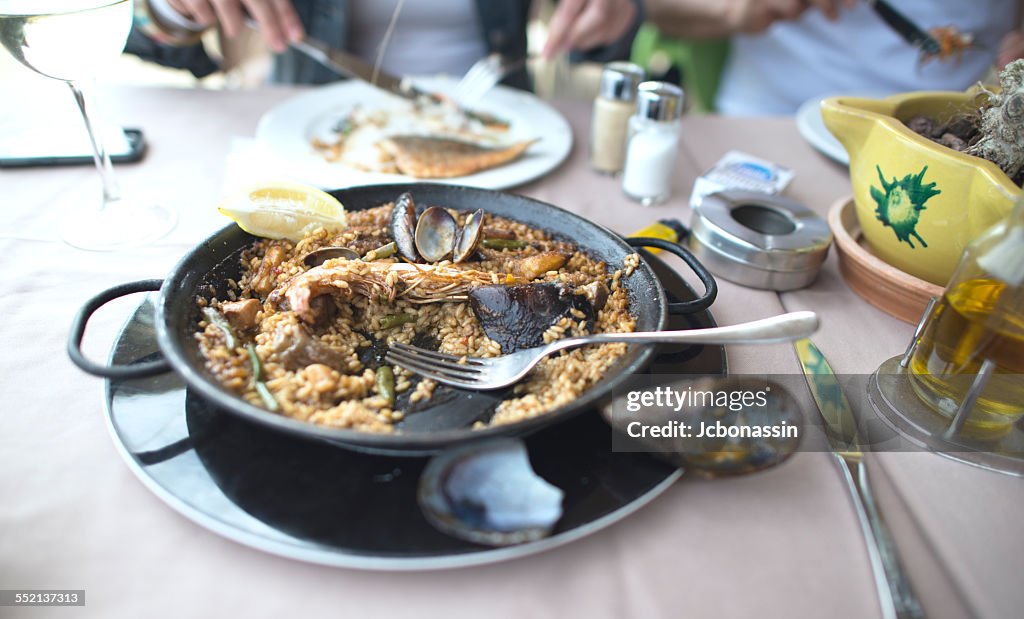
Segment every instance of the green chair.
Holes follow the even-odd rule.
[[[677,71],[682,85],[687,94],[691,112],[710,113],[714,111],[714,101],[722,71],[728,56],[729,40],[685,40],[669,37],[663,34],[652,24],[644,24],[635,38],[631,53],[631,60],[647,70],[648,74],[656,79],[671,75]]]

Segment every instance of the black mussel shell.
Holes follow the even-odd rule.
[[[415,205],[410,192],[405,192],[397,199],[389,221],[389,234],[396,244],[398,252],[402,257],[411,262],[420,262],[420,256],[416,249],[415,240],[416,218]]]
[[[595,316],[594,307],[585,295],[574,293],[559,283],[538,283],[507,286],[503,285],[489,285],[474,287],[468,293],[470,305],[485,334],[500,345],[503,353],[507,354],[523,349],[539,346],[544,343],[543,334],[563,317],[572,315],[571,310],[575,309],[584,313],[588,331],[593,331]]]

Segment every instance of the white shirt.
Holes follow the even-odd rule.
[[[393,33],[384,53],[382,67],[385,71],[402,75],[429,75],[441,73],[457,76],[463,75],[473,63],[486,55],[487,51],[482,26],[474,0],[406,0],[398,17]],[[349,50],[372,63],[376,59],[379,47],[398,0],[350,0]]]
[[[1014,0],[900,0],[895,6],[925,30],[935,27],[955,25],[963,32],[973,34],[977,47],[964,52],[961,59],[919,61],[919,50],[904,41],[865,3],[841,12],[838,21],[829,22],[820,11],[809,10],[796,22],[778,22],[761,35],[735,36],[716,100],[717,110],[730,115],[791,115],[805,101],[812,98],[840,94],[876,96],[920,90],[964,90],[983,77],[994,62],[1002,37],[1018,26],[1018,3]]]

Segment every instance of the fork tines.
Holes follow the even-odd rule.
[[[425,377],[448,383],[459,382],[469,384],[479,381],[483,376],[487,366],[483,360],[472,357],[462,357],[441,353],[399,343],[392,343],[385,357],[386,361],[415,372]]]
[[[473,102],[503,78],[503,57],[498,53],[492,53],[474,64],[467,72],[457,85],[454,91],[454,98],[459,101]]]

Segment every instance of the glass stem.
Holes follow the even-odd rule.
[[[90,110],[94,107],[91,97],[80,85],[73,81],[67,81],[82,115],[89,137],[93,152],[94,162],[100,174],[103,188],[103,202],[104,206],[121,198],[121,190],[115,177],[111,161],[104,140],[104,136],[94,119],[90,114]]]

